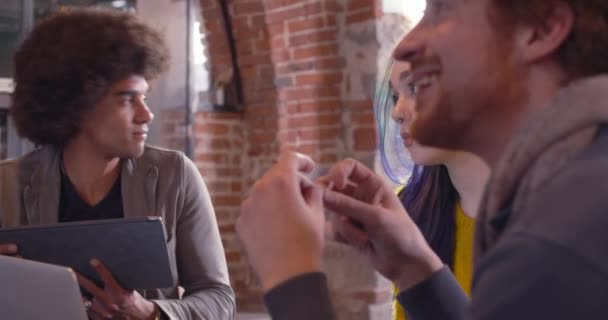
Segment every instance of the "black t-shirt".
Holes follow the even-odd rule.
[[[94,206],[91,206],[80,198],[68,176],[62,170],[61,175],[61,187],[59,211],[59,222],[66,222],[123,218],[124,216],[122,201],[121,186],[121,179],[119,177],[106,197]]]

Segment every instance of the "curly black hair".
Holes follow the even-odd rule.
[[[37,24],[16,52],[14,58],[14,76],[15,85],[10,112],[14,120],[19,134],[38,145],[63,145],[80,131],[79,126],[84,115],[92,110],[99,100],[115,82],[131,75],[140,75],[149,80],[156,78],[168,68],[169,55],[163,36],[132,14],[108,9],[78,9],[73,8],[61,10]]]

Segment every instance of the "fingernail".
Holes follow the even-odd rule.
[[[95,259],[91,259],[90,263],[93,267],[97,267],[99,265],[99,261],[98,260],[94,258]]]

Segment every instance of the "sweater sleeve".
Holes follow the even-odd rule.
[[[308,273],[288,280],[269,291],[264,297],[264,301],[273,320],[331,320],[335,319],[330,300],[326,277],[323,273]]]
[[[458,320],[463,319],[464,311],[468,303],[468,298],[448,268],[444,267],[428,279],[409,289],[400,293],[397,297],[397,299],[406,311],[408,318],[413,320],[426,319]]]
[[[406,308],[409,318],[415,320],[445,319],[488,320],[507,320],[516,319],[525,320],[548,319],[606,319],[605,298],[608,294],[608,274],[599,266],[569,250],[555,243],[521,232],[511,234],[481,260],[477,268],[472,302],[468,305],[466,297],[449,271],[445,268],[418,285],[398,295],[398,300]]]
[[[234,293],[230,285],[226,260],[213,207],[209,193],[196,167],[191,161],[184,157],[184,180],[184,191],[183,204],[178,216],[176,235],[176,253],[180,285],[184,288],[185,292],[182,299],[167,299],[154,301],[168,318],[172,320],[201,320],[205,319],[230,320],[235,318],[236,308]]]

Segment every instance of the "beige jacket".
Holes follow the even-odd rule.
[[[206,187],[195,165],[181,153],[147,146],[143,155],[137,159],[123,160],[121,177],[124,217],[155,216],[162,217],[166,228],[172,273],[186,293],[180,299],[178,287],[161,290],[146,290],[143,294],[146,298],[154,300],[171,319],[235,319],[235,298],[229,283],[226,261],[213,207]],[[52,147],[43,147],[17,159],[0,162],[0,227],[40,224],[57,223],[60,194],[60,149]]]

